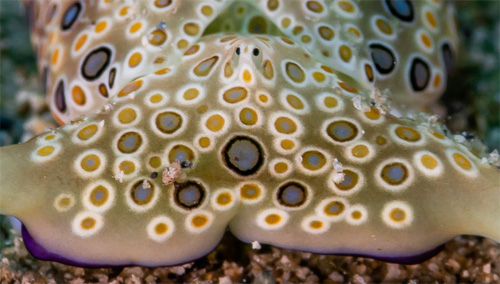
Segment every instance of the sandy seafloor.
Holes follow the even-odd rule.
[[[5,217],[0,216],[0,283],[223,283],[319,283],[500,283],[500,245],[486,238],[467,236],[460,236],[448,242],[442,252],[425,262],[413,265],[402,265],[373,260],[368,258],[314,254],[281,249],[265,245],[259,250],[253,250],[249,244],[242,243],[228,233],[217,248],[207,256],[185,265],[158,268],[124,267],[109,269],[85,269],[52,262],[36,260],[27,252],[21,239]],[[448,127],[455,132],[473,132],[487,144],[489,151],[499,147],[500,142],[500,70],[500,2],[496,1],[457,1],[461,41],[456,67],[445,95],[431,110],[440,113]],[[7,145],[24,141],[36,134],[56,125],[48,112],[37,76],[34,56],[30,48],[26,22],[16,0],[0,0],[0,145]]]

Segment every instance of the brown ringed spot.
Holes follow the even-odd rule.
[[[275,129],[280,133],[285,134],[292,134],[296,132],[298,128],[297,123],[290,118],[284,116],[280,116],[275,120],[274,125]]]
[[[258,116],[257,112],[253,109],[248,107],[246,107],[242,109],[239,114],[239,121],[245,125],[250,126],[255,125],[258,121]]]
[[[181,162],[181,164],[185,162],[194,162],[195,158],[195,154],[193,150],[189,147],[184,145],[179,144],[172,147],[168,154],[169,162],[172,163],[175,161],[177,161]]]
[[[155,195],[155,191],[156,189],[154,185],[150,182],[146,180],[140,180],[133,184],[133,185],[130,191],[130,195],[131,199],[134,203],[135,204],[139,206],[145,206],[152,203],[153,200]]]
[[[339,55],[342,60],[347,63],[351,60],[352,56],[352,52],[350,48],[349,47],[345,45],[341,45],[339,49]]]
[[[206,191],[204,187],[198,182],[189,180],[185,182],[181,183],[174,182],[174,200],[177,205],[183,209],[190,210],[200,207],[204,201],[206,196]]]
[[[380,177],[381,177],[383,181],[390,185],[395,185],[395,186],[403,184],[404,182],[408,180],[409,176],[409,170],[406,165],[400,162],[392,162],[383,166],[383,167],[380,173]]]
[[[354,140],[357,136],[360,131],[357,126],[353,123],[349,121],[345,120],[338,120],[332,122],[328,124],[326,128],[326,132],[329,137],[336,142],[348,142]]]
[[[342,215],[346,209],[346,204],[339,200],[335,200],[330,202],[329,202],[323,207],[323,211],[326,216],[333,217],[337,217]]]
[[[417,142],[422,139],[421,138],[421,134],[416,130],[410,127],[404,126],[399,126],[394,129],[396,135],[401,139],[408,142]]]
[[[301,155],[301,163],[304,168],[310,171],[317,171],[323,168],[327,161],[326,155],[321,152],[316,150],[310,150],[305,152]]]
[[[218,56],[213,56],[202,61],[195,66],[193,70],[194,74],[198,76],[203,77],[207,76],[213,68],[217,62],[219,58]]]
[[[77,136],[80,140],[85,141],[86,141],[92,138],[96,134],[98,130],[98,126],[95,124],[91,124],[86,126],[77,132]]]
[[[147,37],[148,41],[151,45],[158,46],[160,46],[166,42],[167,38],[167,33],[164,31],[160,29],[156,29],[152,31],[151,31]]]
[[[200,32],[200,28],[198,24],[191,22],[187,23],[183,26],[183,28],[184,32],[188,35],[190,36],[194,36],[198,34]]]
[[[242,185],[240,189],[240,195],[243,200],[251,200],[255,201],[259,200],[260,197],[262,197],[262,190],[260,186],[256,184],[252,183],[247,183],[243,185]]]
[[[223,93],[223,100],[228,103],[235,104],[233,103],[238,103],[244,100],[248,97],[248,92],[246,88],[242,87],[234,87],[227,90]]]
[[[304,101],[303,103],[302,99],[297,96],[292,94],[288,94],[287,96],[286,94],[286,102],[294,109],[299,110],[303,110],[305,106],[304,105]]]
[[[101,165],[101,160],[99,156],[95,154],[88,154],[83,157],[80,163],[80,168],[87,172],[94,172],[99,169],[99,168]]]
[[[301,83],[305,81],[305,73],[303,69],[297,64],[293,62],[289,62],[285,63],[285,70],[287,75],[293,82],[297,83]]]
[[[196,44],[192,46],[183,54],[187,56],[189,55],[192,55],[196,53],[200,50],[200,46],[197,44]]]
[[[336,186],[339,190],[344,191],[349,191],[353,189],[358,183],[359,179],[359,175],[355,172],[350,170],[345,169],[344,171],[343,169],[344,176],[344,180],[340,183],[336,183]]]
[[[143,80],[140,80],[140,79],[126,85],[117,95],[119,97],[124,97],[136,91],[140,88],[141,88],[143,84]]]
[[[217,132],[223,129],[226,123],[224,117],[219,114],[214,114],[210,116],[209,116],[205,123],[205,125],[210,131]]]
[[[129,160],[125,160],[121,162],[120,162],[118,167],[120,171],[121,171],[126,175],[132,174],[135,171],[136,167],[135,163],[133,161]]]
[[[318,28],[318,32],[321,38],[328,41],[332,39],[335,35],[335,33],[333,29],[327,26],[321,26]]]
[[[265,60],[263,64],[263,74],[265,78],[270,80],[273,79],[274,75],[274,69],[272,64],[270,60]]]
[[[133,153],[137,151],[142,145],[143,141],[143,139],[142,135],[137,132],[131,131],[123,134],[122,134],[118,140],[117,145],[118,150],[122,153],[127,154]]]
[[[172,0],[155,0],[154,3],[155,7],[160,8],[165,8],[171,5],[172,4]]]
[[[155,121],[155,125],[156,127],[161,133],[166,134],[172,134],[176,132],[182,127],[183,123],[183,119],[181,115],[175,112],[171,111],[163,111],[165,112],[161,112],[156,116]]]

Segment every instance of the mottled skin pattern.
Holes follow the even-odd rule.
[[[366,86],[364,80],[344,82],[351,74],[348,69],[319,60],[315,48],[311,52],[298,40],[283,36],[206,35],[162,66],[144,65],[152,70],[116,77],[116,83],[125,86],[97,113],[75,119],[59,129],[42,134],[25,143],[0,149],[0,213],[18,217],[38,244],[61,260],[90,265],[170,265],[192,260],[207,253],[217,245],[227,227],[242,241],[257,241],[283,247],[314,252],[356,254],[384,258],[399,258],[420,255],[459,234],[478,234],[500,241],[499,202],[499,171],[493,166],[483,163],[475,153],[447,136],[441,127],[429,121],[416,121],[393,117],[377,99],[378,90]],[[62,113],[57,95],[52,97],[53,109],[68,118],[75,114],[67,96],[63,101],[68,104]],[[78,73],[51,71],[52,76],[69,76],[91,88]],[[408,98],[411,94],[396,82],[391,94]],[[118,43],[115,48],[125,55],[125,46]],[[169,57],[174,51],[168,49],[159,53]],[[115,66],[122,68],[128,63],[117,60]],[[95,79],[107,82],[108,74]],[[173,5],[181,2],[155,1]],[[98,96],[92,90],[88,96]]]

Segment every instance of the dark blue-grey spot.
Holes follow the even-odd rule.
[[[413,21],[414,17],[414,12],[413,3],[409,0],[386,0],[385,2],[388,9],[392,15],[393,15],[402,21],[406,22],[410,22]]]
[[[380,44],[370,44],[370,54],[377,71],[381,74],[385,75],[391,73],[394,69],[396,65],[396,59],[394,53],[390,48]]]
[[[262,147],[256,141],[249,137],[243,136],[237,136],[229,141],[224,148],[222,152],[227,168],[228,167],[235,172],[241,175],[247,176],[255,173],[259,170],[262,165],[264,159],[263,154]]]
[[[421,59],[419,58],[415,58],[412,62],[409,77],[410,75],[410,80],[413,90],[417,91],[421,91],[425,89],[427,87],[430,80],[430,69],[428,64]]]
[[[289,182],[279,188],[277,194],[277,198],[278,202],[284,206],[291,207],[295,207],[300,206],[306,202],[307,192],[304,186],[296,182]]]
[[[93,50],[86,56],[81,67],[81,73],[84,78],[90,81],[97,80],[101,75],[106,69],[110,63],[112,51],[108,48],[103,46]]]
[[[199,183],[192,181],[188,181],[183,183],[179,183],[175,182],[174,184],[175,192],[174,191],[175,202],[180,206],[186,209],[193,209],[200,206],[203,201],[205,197],[205,193],[203,187]]]
[[[62,18],[61,21],[61,29],[64,31],[69,30],[73,25],[76,21],[81,13],[82,7],[81,3],[77,2],[75,2],[75,3],[69,6],[64,13]]]

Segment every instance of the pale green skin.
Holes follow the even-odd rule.
[[[311,81],[310,70],[320,70],[320,65],[298,46],[288,46],[278,38],[269,38],[269,47],[252,37],[241,37],[225,43],[218,41],[224,36],[209,36],[200,42],[201,49],[198,53],[182,59],[181,64],[165,75],[151,75],[141,78],[145,84],[133,95],[116,99],[109,111],[95,114],[75,125],[69,124],[55,131],[57,137],[54,142],[43,141],[48,132],[23,144],[0,148],[1,187],[0,194],[0,213],[18,217],[27,227],[35,239],[51,252],[82,262],[115,265],[132,263],[151,266],[175,264],[192,260],[205,254],[217,245],[227,226],[240,239],[247,242],[256,241],[299,250],[327,253],[348,253],[390,256],[408,256],[422,253],[459,234],[477,234],[500,240],[499,173],[495,167],[483,163],[463,146],[446,137],[441,142],[433,138],[428,125],[383,114],[379,124],[363,120],[364,112],[353,107],[352,96],[338,88],[336,76],[327,73],[323,86]],[[196,156],[192,169],[184,169],[185,179],[197,179],[206,185],[208,196],[200,209],[213,213],[213,224],[203,233],[192,233],[185,229],[184,221],[188,213],[179,209],[169,198],[173,191],[173,185],[163,186],[158,179],[147,179],[161,190],[158,202],[152,208],[141,213],[134,212],[125,201],[125,192],[137,179],[148,178],[152,171],[146,168],[147,158],[151,153],[164,153],[170,145],[181,141],[192,148]],[[357,169],[365,178],[360,190],[344,198],[351,205],[363,205],[369,217],[363,225],[351,225],[344,219],[332,222],[329,230],[319,234],[308,233],[301,227],[302,217],[316,214],[315,209],[323,199],[337,196],[327,184],[333,171],[333,158],[337,158],[345,168]],[[141,130],[148,141],[143,149],[128,155],[139,160],[139,171],[133,179],[124,178],[123,184],[113,178],[118,173],[113,166],[116,159],[125,155],[116,153],[114,143],[118,132],[131,127],[117,125],[111,119],[123,105],[132,105],[140,109],[140,118],[135,128]],[[116,188],[116,198],[110,209],[103,213],[104,225],[100,231],[87,238],[72,233],[71,224],[76,214],[83,210],[82,191],[89,183],[98,179],[107,181]],[[221,162],[221,151],[227,140],[238,133],[254,137],[264,149],[264,164],[255,175],[244,177],[236,174]],[[298,147],[291,154],[280,154],[273,145],[273,139],[283,137],[271,131],[268,121],[277,110],[293,114],[303,127],[303,134],[297,135]],[[209,112],[217,110],[231,118],[230,126],[214,139],[215,149],[204,154],[192,143],[200,133],[210,133],[201,129],[202,122],[195,109],[206,104]],[[384,184],[376,181],[377,167],[392,157],[408,161],[413,181],[397,192],[388,191]],[[186,128],[173,138],[163,138],[153,132],[150,117],[160,108],[174,108],[188,115]],[[320,135],[324,132],[323,121],[333,118],[349,118],[355,120],[365,132],[350,142],[335,145],[330,138]],[[288,180],[300,181],[311,189],[308,200],[302,208],[288,208],[275,202],[278,186]],[[394,199],[404,201],[412,207],[414,219],[408,227],[398,229],[388,226],[381,216],[383,206]],[[106,156],[103,173],[93,178],[82,177],[74,168],[75,158],[87,149],[97,149]],[[222,82],[223,68],[227,61],[233,66],[234,74],[228,82],[246,87],[249,92],[246,100],[233,106],[221,106],[219,91],[229,84]],[[172,218],[176,228],[172,236],[162,243],[149,239],[145,228],[149,221],[160,213]],[[324,167],[325,173],[312,174],[305,171],[297,159],[303,149],[308,146],[317,148],[330,157]],[[258,226],[256,219],[261,210],[277,208],[289,214],[290,219],[282,229],[268,230]],[[413,155],[422,150],[432,152],[443,166],[443,173],[430,178],[414,166]],[[70,141],[77,131],[87,124],[104,121],[102,133],[98,140],[86,146],[75,145]],[[239,199],[239,183],[257,180],[265,189],[265,198],[250,206]],[[196,104],[188,105],[176,101],[177,90],[189,82],[197,82],[206,92],[205,98]],[[308,74],[303,88],[293,86],[278,63],[292,57]],[[299,93],[311,110],[303,114],[294,114],[277,98],[283,88]],[[421,145],[405,145],[392,134],[389,126],[394,124],[408,126],[418,130],[426,141]],[[346,155],[345,148],[360,141],[372,145],[375,156],[368,162],[356,163]],[[469,159],[478,173],[472,178],[453,167],[444,151],[455,149]],[[231,190],[238,201],[227,211],[217,211],[209,201],[214,191],[223,188]],[[330,113],[318,109],[315,98],[321,92],[335,93],[344,105],[343,109]],[[237,110],[244,106],[254,106],[263,125],[250,128],[241,125],[236,116]],[[33,152],[42,145],[60,144],[62,150],[48,161],[34,162],[30,160]],[[221,56],[207,77],[189,78],[193,66],[214,55]],[[273,158],[282,158],[291,162],[292,172],[286,177],[279,177],[271,171],[269,164]],[[170,99],[159,108],[148,107],[144,102],[147,94],[155,90],[165,92]],[[76,204],[67,211],[59,213],[54,206],[54,200],[61,193],[73,194]],[[262,61],[272,58],[275,84],[267,84],[262,76]],[[257,102],[256,93],[263,90],[272,95],[269,106],[263,106]],[[244,82],[241,75],[245,66],[255,80],[251,85]],[[373,142],[378,135],[384,136],[389,143],[383,147]],[[261,51],[257,57],[250,53],[255,47]],[[234,53],[237,47],[242,51],[239,57]],[[169,164],[164,157],[162,169]]]

